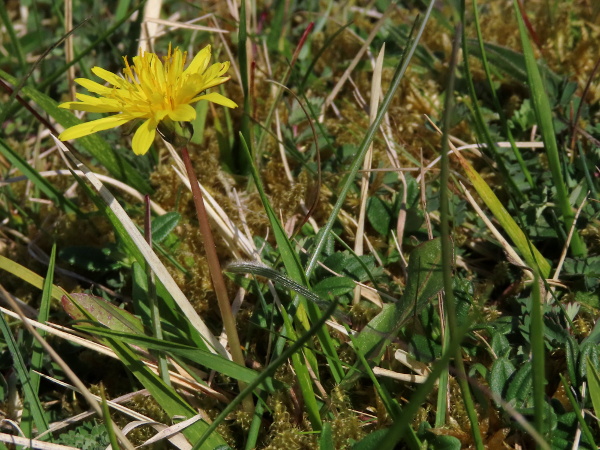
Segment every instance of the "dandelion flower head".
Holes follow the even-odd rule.
[[[226,62],[209,65],[211,50],[210,44],[200,51],[184,71],[187,53],[177,48],[172,52],[171,45],[163,61],[154,53],[142,52],[140,56],[133,57],[133,65],[124,57],[125,66],[122,77],[99,67],[94,67],[91,72],[113,86],[109,87],[88,79],[80,78],[74,81],[99,97],[77,93],[76,98],[80,101],[63,103],[59,107],[67,109],[103,113],[118,113],[113,115],[74,126],[65,130],[59,137],[62,141],[78,138],[100,131],[120,126],[130,121],[138,119],[144,120],[133,136],[132,145],[135,154],[141,155],[147,152],[154,139],[160,121],[188,122],[195,119],[196,111],[190,104],[204,100],[232,108],[237,107],[236,103],[216,92],[201,94],[206,90],[226,82],[230,77],[225,75],[231,63]]]

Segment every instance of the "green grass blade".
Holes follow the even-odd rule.
[[[112,419],[110,415],[110,410],[107,402],[103,385],[101,385],[101,405],[103,416],[105,426],[108,433],[109,439],[112,449],[116,449],[120,447],[119,442],[115,434],[113,426],[114,425]]]
[[[56,260],[56,245],[53,245],[48,265],[47,274],[44,281],[38,317],[38,322],[45,323],[49,320],[55,264]],[[39,341],[34,340],[32,346],[31,365],[29,375],[31,382],[31,387],[36,396],[39,397],[40,375],[37,373],[43,371],[43,362],[45,353]],[[28,408],[23,411],[22,425],[25,433],[30,435],[33,423],[32,421],[31,410]],[[41,337],[45,337],[46,333],[44,330],[37,330]]]
[[[541,277],[548,278],[550,274],[551,267],[539,251],[528,239],[525,234],[518,225],[486,182],[466,159],[458,152],[454,152],[455,155],[473,186],[481,198],[521,253],[530,267],[534,270],[539,269]]]
[[[90,334],[106,338],[110,338],[137,346],[178,356],[203,366],[206,368],[243,382],[250,383],[259,375],[258,372],[240,365],[221,356],[213,353],[190,346],[167,341],[144,335],[109,329],[97,326],[81,325],[76,326],[77,329]],[[273,381],[268,379],[265,384],[271,392],[274,388]],[[285,387],[280,383],[274,383],[280,388]]]
[[[542,78],[536,62],[532,47],[516,0],[513,3],[517,18],[525,61],[532,103],[544,144],[556,192],[558,205],[562,214],[566,235],[574,224],[574,212],[570,202],[562,172],[561,165],[553,122],[552,111]],[[572,237],[570,246],[573,256],[580,257],[586,255],[586,247],[576,229]]]
[[[8,272],[22,280],[41,290],[44,285],[44,278],[43,278],[29,269],[4,256],[0,255],[0,269]],[[61,288],[53,285],[51,289],[51,297],[59,302],[63,296],[68,294]]]
[[[21,384],[25,401],[24,408],[29,409],[29,413],[33,420],[38,434],[44,433],[48,428],[48,423],[42,406],[37,394],[33,389],[25,361],[6,321],[4,315],[0,314],[0,330],[3,334],[4,340],[13,360],[13,367]],[[33,438],[31,434],[26,437]]]
[[[368,129],[362,142],[359,147],[356,155],[348,171],[345,182],[339,194],[336,202],[326,223],[322,228],[314,247],[306,269],[306,275],[308,279],[315,270],[328,236],[331,231],[345,201],[347,195],[350,190],[361,167],[365,156],[370,145],[381,124],[383,119],[406,71],[427,23],[435,2],[433,0],[429,2],[428,7],[419,23],[414,23],[420,25],[414,38],[409,41],[402,58],[398,65],[391,85],[382,102],[375,119]]]

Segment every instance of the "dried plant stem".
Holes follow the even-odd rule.
[[[204,245],[213,287],[215,291],[223,323],[228,340],[233,361],[245,367],[245,362],[240,343],[235,322],[222,273],[221,268],[208,218],[205,207],[202,193],[188,153],[187,148],[183,148],[181,153],[190,183],[200,229]],[[251,397],[246,397],[243,402],[244,411],[253,413],[254,407]],[[241,391],[246,387],[245,383],[239,382],[239,387]]]

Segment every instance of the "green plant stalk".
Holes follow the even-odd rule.
[[[106,399],[104,387],[101,383],[100,387],[102,415],[112,449],[116,449],[119,448],[119,442],[115,433],[113,425],[114,425],[110,414],[110,410]]]
[[[448,393],[449,371],[447,367],[440,375],[438,384],[439,386],[437,396],[435,416],[435,422],[434,424],[435,428],[445,427],[446,423],[448,404]],[[450,335],[448,331],[448,321],[446,317],[444,321],[445,330],[443,335],[442,352],[446,351],[450,342]]]
[[[545,372],[545,358],[544,335],[543,310],[543,299],[541,293],[540,280],[538,272],[534,270],[534,279],[532,287],[531,300],[531,311],[530,334],[532,361],[533,393],[534,411],[534,426],[540,435],[546,437],[544,420],[545,402],[545,387],[546,383]]]
[[[286,363],[289,358],[295,354],[317,333],[320,328],[324,327],[326,322],[336,309],[338,304],[337,300],[334,300],[319,320],[312,325],[311,328],[267,366],[259,376],[253,381],[232,401],[223,410],[217,417],[206,431],[199,441],[195,443],[193,450],[198,450],[210,435],[236,407],[243,399],[252,394],[255,389],[268,377],[273,375],[278,367]]]
[[[246,142],[251,143],[251,129],[250,125],[251,109],[251,97],[248,76],[249,71],[248,66],[247,43],[247,21],[246,0],[241,0],[238,39],[238,62],[239,60],[241,82],[244,99],[244,112],[241,119],[240,131]],[[249,160],[245,152],[239,151],[237,156],[237,160],[238,167],[232,167],[233,170],[240,169],[243,174],[247,173],[248,165],[251,164],[252,159]],[[235,166],[236,161],[229,161]]]
[[[560,160],[553,123],[552,110],[544,86],[527,33],[517,0],[512,0],[517,18],[524,56],[527,70],[528,84],[530,88],[532,103],[544,144],[557,196],[557,202],[561,211],[567,234],[574,223],[574,212],[567,193],[567,187],[563,178]],[[582,258],[586,253],[586,248],[577,230],[573,234],[570,246],[573,256]]]
[[[195,206],[200,229],[205,249],[207,261],[225,330],[229,343],[233,361],[245,367],[245,360],[243,355],[234,317],[229,300],[226,286],[223,277],[217,252],[205,207],[202,193],[194,170],[189,155],[187,148],[183,148],[181,152],[191,186]],[[244,399],[243,407],[245,411],[252,414],[254,410],[254,406],[251,396]],[[240,390],[244,390],[245,384],[242,382],[238,382]]]
[[[444,289],[444,306],[448,326],[445,332],[454,335],[458,329],[456,318],[455,301],[453,291],[453,277],[452,272],[454,265],[454,258],[449,219],[449,207],[450,199],[448,186],[450,169],[448,152],[449,148],[448,142],[450,125],[453,109],[453,102],[455,75],[461,34],[458,27],[455,32],[453,50],[445,99],[442,133],[440,188],[441,241],[442,255],[442,270]],[[477,449],[481,450],[485,447],[480,433],[477,413],[475,409],[462,357],[461,345],[454,348],[454,360],[457,371],[457,378],[461,391],[465,407],[471,426],[472,436]]]
[[[328,234],[330,233],[348,194],[362,165],[362,163],[370,144],[379,128],[393,98],[407,69],[419,41],[423,33],[434,5],[435,1],[431,0],[421,22],[415,37],[409,40],[402,58],[398,65],[391,85],[382,102],[375,119],[369,128],[347,173],[345,182],[339,194],[335,204],[326,223],[320,231],[320,237],[317,241],[305,270],[306,276],[308,279],[316,268]]]
[[[245,450],[252,450],[257,447],[257,443],[259,436],[260,431],[262,427],[262,418],[264,410],[264,404],[263,400],[259,398],[257,402],[253,418],[249,429],[245,447]]]
[[[146,264],[146,273],[148,288],[148,293],[149,307],[151,315],[151,324],[154,337],[161,340],[163,339],[163,334],[161,325],[160,314],[157,301],[156,288],[154,276],[150,265]],[[145,213],[144,234],[149,246],[153,246],[152,239],[151,215],[150,204],[150,199],[149,195],[145,195]],[[156,356],[158,365],[159,374],[166,385],[171,386],[167,360],[162,352],[157,352]]]

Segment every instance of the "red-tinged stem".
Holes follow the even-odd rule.
[[[222,274],[221,267],[205,207],[202,192],[199,186],[197,178],[191,162],[187,148],[182,148],[182,156],[190,182],[195,206],[201,234],[203,241],[212,282],[216,295],[223,323],[228,340],[233,361],[245,367],[245,362],[238,335],[234,316],[230,305],[226,287]],[[244,410],[249,413],[253,413],[254,407],[251,397],[246,397],[243,402]],[[241,382],[237,382],[241,391],[245,388],[246,384]]]
[[[306,41],[308,37],[308,36],[313,29],[314,27],[314,22],[310,22],[310,23],[304,32],[295,50],[291,61],[290,66],[293,67],[298,57],[300,52]]]

